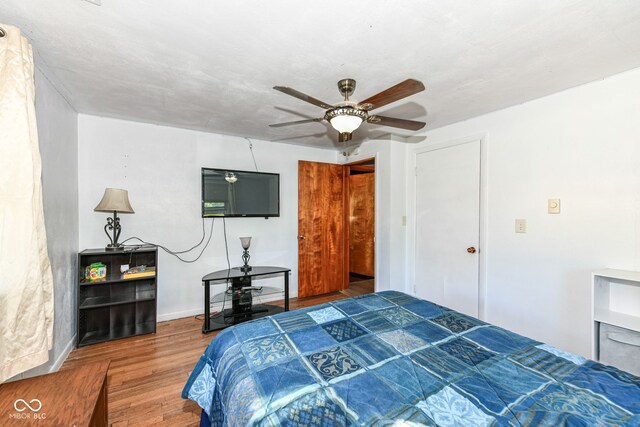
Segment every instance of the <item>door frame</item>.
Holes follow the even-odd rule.
[[[361,165],[372,162],[374,163],[374,168],[373,172],[374,178],[374,291],[377,290],[378,240],[376,236],[378,229],[378,217],[377,213],[378,209],[377,185],[378,179],[377,174],[378,168],[376,155],[359,160],[343,164],[343,181],[344,185],[343,198],[343,218],[344,244],[343,285],[343,289],[349,288],[349,275],[350,255],[349,250],[350,238],[350,223],[349,219],[350,205],[350,190],[349,179],[351,167]]]
[[[487,168],[488,164],[487,151],[488,138],[486,134],[476,134],[456,139],[444,139],[413,150],[410,155],[410,164],[408,170],[411,175],[408,181],[412,183],[412,192],[407,196],[408,210],[411,214],[408,222],[407,239],[407,249],[411,252],[407,259],[407,272],[408,276],[407,289],[408,293],[415,294],[416,284],[415,270],[416,262],[416,249],[417,241],[416,237],[417,226],[416,222],[417,214],[416,198],[417,192],[416,182],[417,156],[423,153],[443,149],[476,141],[480,141],[480,176],[479,188],[480,192],[479,209],[479,234],[478,255],[479,259],[478,280],[478,312],[480,320],[486,320],[486,278],[487,270],[486,266],[488,250],[487,227],[488,210],[487,199]]]

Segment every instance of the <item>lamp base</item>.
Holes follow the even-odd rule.
[[[114,246],[108,245],[105,247],[105,251],[124,251],[125,247],[120,245],[118,246]]]

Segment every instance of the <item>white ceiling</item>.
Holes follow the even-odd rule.
[[[79,112],[241,136],[322,147],[336,147],[336,132],[322,122],[282,128],[268,128],[268,124],[323,116],[322,109],[271,89],[275,85],[290,86],[333,105],[341,100],[335,83],[342,78],[355,78],[358,84],[352,100],[361,100],[409,77],[424,81],[427,91],[374,111],[383,115],[426,121],[428,126],[418,133],[366,124],[355,133],[355,141],[389,132],[401,135],[423,135],[428,130],[523,102],[640,66],[640,0],[489,0],[485,1],[451,0],[356,1],[244,0],[230,1],[182,0],[102,0],[100,7],[82,0],[1,0],[0,22],[20,27]]]

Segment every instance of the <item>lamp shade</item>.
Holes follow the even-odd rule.
[[[348,134],[356,130],[362,123],[364,121],[368,120],[368,115],[367,111],[361,108],[355,108],[350,105],[344,105],[327,110],[324,117],[325,120],[329,121],[333,128],[340,133],[346,133]]]
[[[94,211],[99,212],[135,213],[129,202],[128,195],[128,191],[123,189],[106,188],[103,196],[100,202],[94,209]]]
[[[242,246],[244,250],[248,250],[250,246],[251,241],[251,237],[240,237],[241,243]]]
[[[334,129],[341,133],[351,133],[359,127],[363,120],[361,117],[352,115],[339,115],[333,118],[329,121]]]

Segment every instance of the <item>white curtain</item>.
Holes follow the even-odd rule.
[[[36,125],[34,97],[34,70],[31,46],[17,28],[0,23],[6,34],[0,41],[0,382],[48,361],[48,352],[52,344],[53,312],[53,280],[48,256],[44,221],[41,179],[41,164]]]

